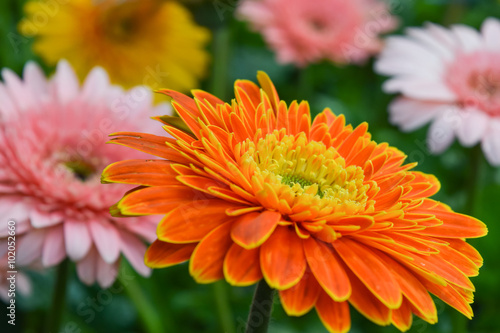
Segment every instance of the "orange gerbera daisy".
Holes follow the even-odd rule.
[[[481,255],[464,239],[486,235],[487,229],[483,223],[471,217],[453,212],[448,206],[428,198],[439,190],[440,184],[434,176],[411,170],[416,164],[404,164],[405,155],[395,148],[372,141],[366,122],[355,128],[345,124],[345,118],[326,109],[311,122],[308,102],[286,104],[280,101],[275,88],[266,74],[258,73],[261,88],[249,81],[240,80],[235,83],[235,98],[230,105],[203,91],[193,90],[194,99],[170,90],[161,91],[173,98],[172,104],[187,126],[176,125],[167,117],[156,118],[165,124],[164,129],[174,138],[138,133],[117,133],[111,141],[160,157],[154,160],[129,160],[111,164],[103,172],[102,181],[140,185],[127,193],[111,211],[116,215],[127,216],[165,214],[157,229],[158,239],[148,249],[145,260],[148,265],[155,268],[170,266],[189,260],[190,273],[198,283],[208,283],[225,278],[231,285],[248,286],[264,278],[270,287],[278,290],[283,307],[289,315],[300,316],[314,308],[330,332],[347,332],[350,327],[349,303],[369,319],[380,325],[393,324],[403,331],[411,327],[412,312],[431,324],[437,321],[436,308],[429,291],[471,319],[474,287],[468,277],[476,276],[482,263]]]

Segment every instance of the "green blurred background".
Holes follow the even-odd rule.
[[[193,13],[198,23],[211,29],[214,35],[210,50],[213,54],[212,71],[217,71],[219,77],[226,77],[225,86],[212,82],[210,73],[202,84],[202,88],[227,98],[233,98],[231,86],[235,79],[255,79],[257,70],[265,70],[275,83],[282,99],[287,101],[307,99],[315,113],[328,106],[336,113],[344,113],[349,123],[356,125],[367,120],[374,139],[379,142],[386,141],[405,152],[409,162],[419,162],[417,170],[435,174],[442,182],[442,189],[435,198],[446,203],[459,212],[469,213],[485,222],[489,228],[488,236],[471,242],[483,255],[485,263],[478,277],[472,279],[477,289],[473,306],[475,316],[472,321],[462,320],[460,315],[450,307],[437,300],[439,323],[431,326],[416,317],[410,332],[428,332],[455,333],[466,332],[489,333],[500,332],[500,169],[489,167],[478,147],[467,150],[456,143],[440,156],[430,155],[425,144],[427,127],[412,133],[402,133],[388,123],[387,105],[395,97],[384,94],[380,89],[384,79],[373,72],[373,60],[362,66],[348,66],[338,67],[330,63],[316,64],[301,70],[277,64],[271,51],[267,49],[260,35],[249,31],[247,25],[234,19],[235,0],[216,0],[212,1],[184,1]],[[133,302],[143,304],[140,309],[158,320],[163,332],[224,332],[218,314],[217,301],[226,296],[233,321],[225,324],[233,327],[236,333],[243,332],[254,287],[234,288],[222,282],[214,285],[197,285],[189,275],[187,264],[155,271],[149,280],[139,276],[127,265],[122,265],[120,281],[107,291],[95,286],[89,288],[78,281],[71,263],[70,283],[60,332],[146,332]],[[500,17],[500,3],[495,0],[469,0],[457,1],[435,0],[390,0],[392,7],[401,20],[401,28],[394,34],[400,34],[406,26],[420,26],[426,20],[444,25],[462,23],[478,28],[484,19],[491,16]],[[49,270],[44,272],[28,272],[33,284],[33,291],[30,297],[17,296],[16,327],[8,326],[5,314],[0,322],[0,332],[40,332],[50,307],[56,272]],[[0,0],[0,66],[11,68],[20,74],[27,60],[41,62],[31,51],[30,46],[32,41],[17,34],[16,26],[22,16],[23,1]],[[270,333],[327,332],[313,311],[301,318],[287,317],[276,299]],[[377,327],[352,309],[352,332],[399,332],[393,327]],[[53,69],[45,68],[48,75]]]

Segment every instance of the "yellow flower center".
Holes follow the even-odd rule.
[[[293,212],[295,207],[311,208],[321,210],[326,214],[335,213],[357,213],[365,208],[368,198],[366,192],[369,186],[364,184],[364,174],[362,168],[352,165],[346,167],[345,161],[333,147],[328,148],[321,142],[309,141],[304,133],[295,136],[285,135],[283,131],[276,131],[261,139],[256,144],[250,141],[245,142],[245,151],[241,159],[243,167],[253,170],[251,178],[253,184],[258,184],[270,191],[268,184],[276,194],[279,201],[284,200]],[[279,207],[267,207],[270,208],[279,209]]]

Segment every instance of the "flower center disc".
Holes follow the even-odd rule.
[[[243,162],[253,173],[251,177],[252,183],[260,184],[264,189],[275,191],[279,202],[283,200],[294,212],[299,207],[316,209],[321,210],[326,208],[325,214],[341,212],[351,214],[359,212],[365,208],[368,197],[366,193],[369,185],[364,185],[364,174],[362,168],[352,165],[346,167],[345,161],[333,147],[328,148],[321,142],[309,141],[304,133],[294,136],[285,135],[283,131],[279,132],[276,131],[259,140],[256,145],[252,141],[247,141],[248,146],[242,157]],[[280,207],[267,207],[279,210]]]

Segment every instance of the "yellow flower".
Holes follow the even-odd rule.
[[[23,35],[36,37],[33,47],[34,52],[39,55],[50,65],[55,65],[59,59],[64,58],[70,62],[81,78],[85,77],[91,68],[97,65],[106,69],[112,81],[128,88],[137,85],[147,85],[154,89],[165,87],[182,90],[188,90],[196,87],[200,78],[204,75],[209,58],[204,48],[210,37],[208,30],[195,24],[188,10],[176,2],[155,0],[100,0],[71,0],[56,4],[52,1],[41,0],[28,2],[25,6],[26,17],[20,22],[19,29]]]

